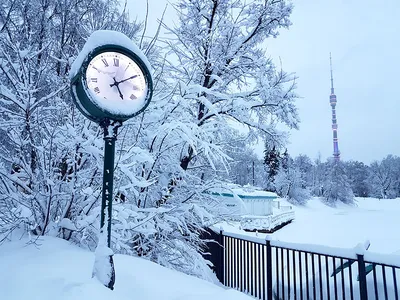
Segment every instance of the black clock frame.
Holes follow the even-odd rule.
[[[151,73],[141,58],[136,54],[123,46],[108,44],[97,47],[90,52],[85,59],[76,75],[71,80],[71,89],[72,99],[82,114],[92,121],[99,123],[106,119],[123,122],[143,112],[147,107],[151,101],[153,90],[153,85]],[[127,115],[125,114],[115,114],[99,106],[98,104],[87,91],[89,90],[86,78],[86,71],[90,62],[91,62],[93,58],[106,52],[116,52],[127,56],[137,64],[142,72],[147,86],[147,93],[144,105],[140,110],[132,114]]]

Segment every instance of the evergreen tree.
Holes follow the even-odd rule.
[[[264,152],[264,164],[266,168],[268,181],[267,184],[267,188],[270,189],[274,190],[274,187],[275,177],[278,173],[280,165],[280,158],[279,153],[276,149],[276,146],[273,146],[272,149],[266,149]]]

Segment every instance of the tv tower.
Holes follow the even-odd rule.
[[[330,103],[332,110],[332,120],[333,140],[333,156],[335,161],[339,161],[340,159],[340,153],[338,145],[338,143],[337,128],[338,128],[336,116],[336,109],[337,99],[335,93],[334,94],[333,77],[332,63],[331,52],[330,55],[330,62],[331,82],[331,86]]]

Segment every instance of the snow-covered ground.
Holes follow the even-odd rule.
[[[224,299],[235,300],[243,300],[252,298],[234,290],[223,288],[211,283],[174,271],[165,268],[146,260],[118,254],[114,257],[116,272],[116,282],[114,292],[108,289],[91,277],[94,260],[94,253],[78,248],[65,241],[55,238],[45,237],[37,240],[33,243],[27,244],[25,239],[6,243],[0,246],[0,299],[9,300],[20,300],[24,299],[35,300],[80,300],[84,299],[107,300],[130,300],[134,299],[147,300],[183,300],[187,299],[198,300],[220,300]]]
[[[54,238],[45,237],[27,245],[27,238],[0,245],[0,283],[1,299],[14,300],[26,299],[51,300],[55,299],[62,300],[88,299],[105,300],[145,299],[154,300],[162,299],[173,300],[194,299],[221,300],[226,299],[233,300],[252,299],[242,293],[213,284],[160,266],[142,259],[121,255],[115,255],[116,279],[115,290],[111,291],[104,287],[95,279],[91,278],[94,259],[94,253],[78,248],[65,241]],[[291,243],[314,244],[344,248],[351,248],[367,239],[371,242],[370,251],[384,253],[400,253],[400,237],[397,233],[400,223],[400,200],[357,199],[357,206],[351,207],[343,205],[332,208],[321,203],[319,199],[313,198],[306,207],[294,207],[297,216],[293,222],[272,235],[272,239]],[[239,229],[224,224],[224,230],[238,232]],[[256,233],[245,233],[252,236]],[[262,238],[264,234],[257,234]]]
[[[317,198],[312,198],[305,207],[298,206],[294,206],[296,216],[294,221],[290,224],[272,234],[272,239],[287,242],[307,244],[313,244],[344,248],[352,248],[368,239],[371,243],[369,250],[378,253],[396,253],[400,254],[400,236],[397,229],[400,228],[400,199],[392,199],[382,200],[370,198],[357,198],[356,206],[340,205],[334,208],[325,205]],[[222,224],[223,229],[230,232],[239,232],[238,229],[226,224]],[[265,234],[257,233],[258,237],[264,237]],[[254,237],[255,233],[245,233]]]

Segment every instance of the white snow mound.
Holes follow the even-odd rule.
[[[114,292],[102,285],[99,281],[91,277],[94,260],[94,253],[79,248],[61,239],[44,237],[27,244],[27,240],[8,242],[0,246],[0,263],[1,267],[0,280],[1,299],[14,300],[28,299],[33,300],[80,300],[85,299],[108,300],[127,300],[137,299],[156,300],[160,299],[167,300],[189,299],[198,300],[250,300],[251,298],[237,291],[220,287],[212,283],[168,269],[146,260],[123,255],[114,255],[116,274],[116,282]]]

